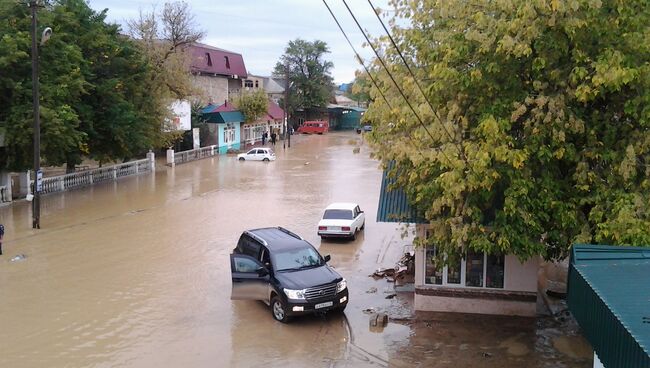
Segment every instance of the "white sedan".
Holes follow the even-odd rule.
[[[364,229],[365,225],[365,215],[356,203],[333,203],[326,208],[322,218],[318,224],[318,234],[321,238],[332,237],[347,237],[355,240],[357,232]]]
[[[244,161],[248,160],[255,161],[263,161],[267,162],[276,160],[275,154],[272,149],[268,148],[252,148],[248,152],[237,155],[239,161]]]

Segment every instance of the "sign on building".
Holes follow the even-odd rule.
[[[171,119],[167,123],[165,129],[166,131],[181,130],[186,131],[191,129],[191,105],[189,101],[183,100],[175,100],[170,106],[170,110],[172,111],[172,115]]]

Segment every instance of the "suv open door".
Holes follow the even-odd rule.
[[[231,300],[259,300],[268,301],[269,293],[269,275],[268,271],[259,261],[252,257],[242,254],[231,254],[230,256],[232,283]]]

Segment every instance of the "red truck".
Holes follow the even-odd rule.
[[[321,134],[329,132],[329,123],[326,121],[306,121],[297,129],[298,133],[307,134]]]

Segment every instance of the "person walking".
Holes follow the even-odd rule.
[[[0,255],[2,255],[2,242],[4,234],[4,227],[1,223],[0,226]]]
[[[276,143],[277,134],[274,131],[271,135],[271,142],[274,147]]]
[[[265,145],[266,138],[267,134],[267,132],[264,132],[262,135],[262,145]]]

